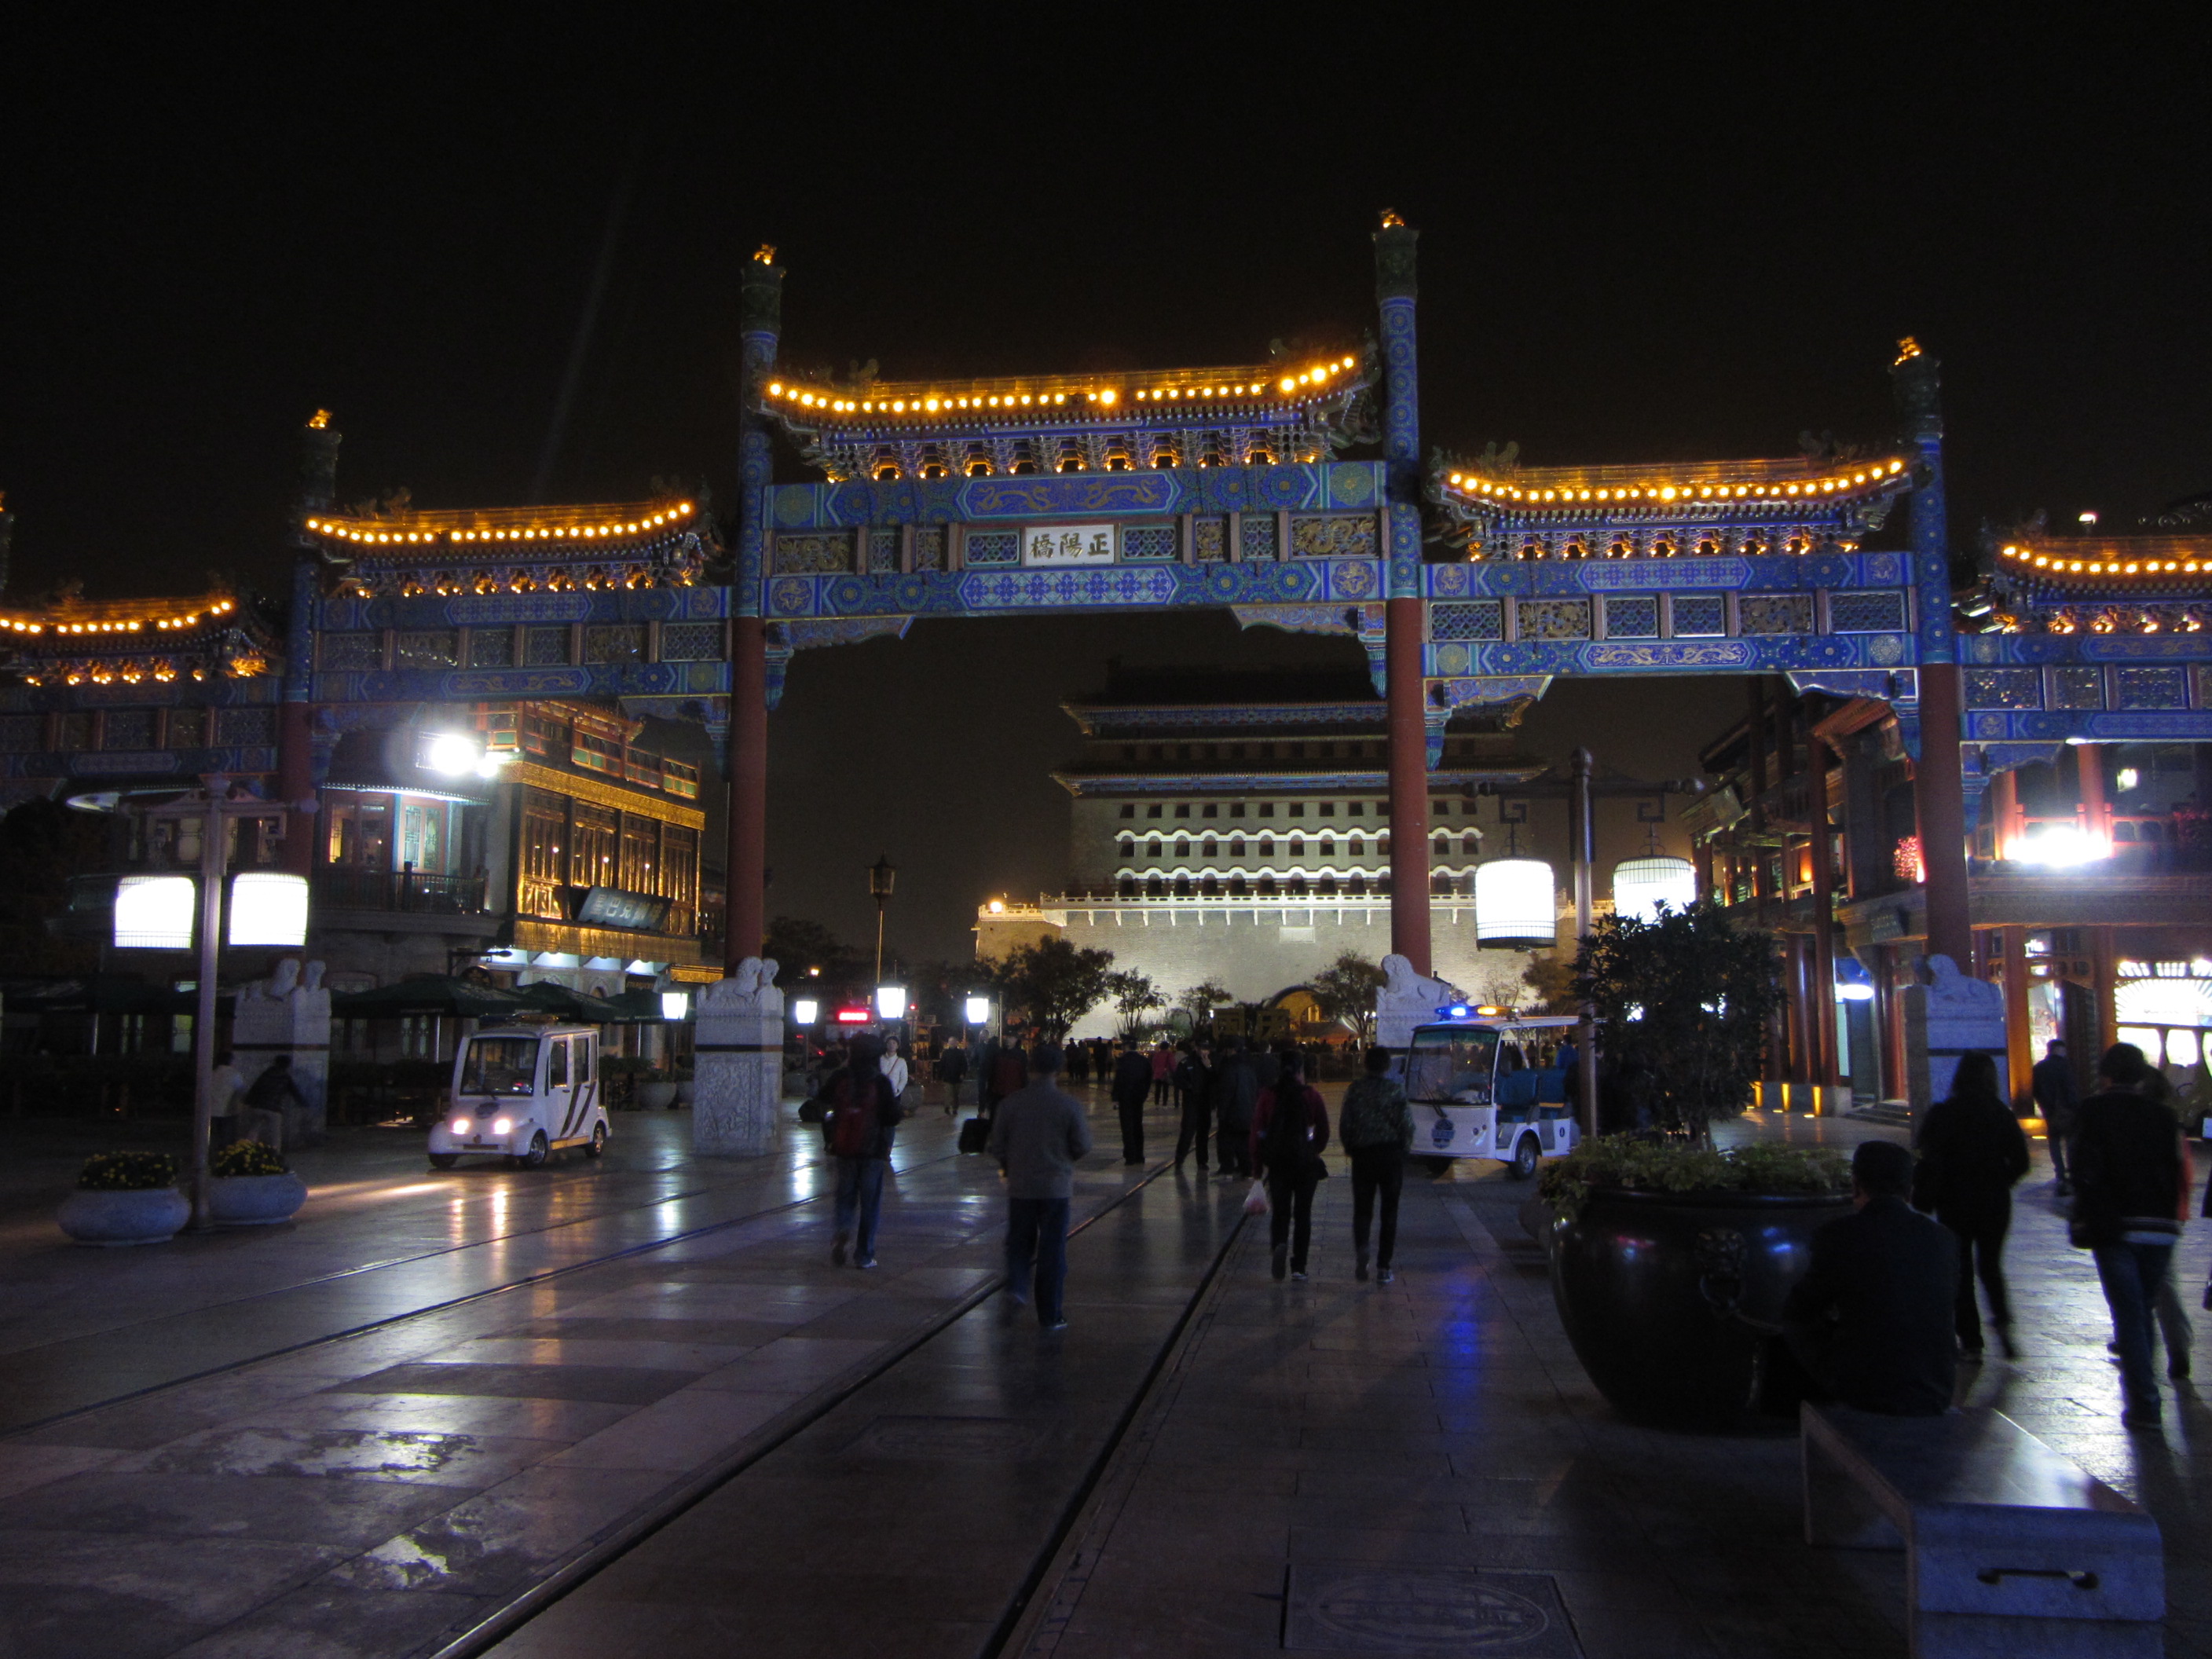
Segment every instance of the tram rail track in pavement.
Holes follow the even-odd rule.
[[[824,1201],[829,1194],[819,1192],[614,1249],[591,1257],[522,1273],[453,1297],[430,1301],[289,1342],[285,1342],[36,1417],[10,1420],[9,1401],[0,1398],[0,1438],[52,1428],[88,1413],[413,1320],[463,1307]],[[311,1276],[250,1295],[210,1303],[169,1316],[187,1322],[219,1313],[230,1315],[282,1298],[307,1297],[333,1285],[453,1257],[493,1252],[521,1239],[546,1238],[565,1231],[603,1225],[615,1214],[633,1215],[712,1196],[727,1188],[705,1185],[544,1224],[517,1227],[435,1249],[411,1253]],[[143,1325],[66,1340],[71,1342],[138,1342],[145,1337]],[[955,1152],[923,1158],[897,1166],[897,1173],[908,1175],[958,1157]],[[5,1363],[19,1370],[40,1349],[29,1348],[5,1357]],[[801,1161],[791,1174],[826,1168],[832,1161],[824,1157]]]
[[[492,1652],[507,1638],[611,1565],[633,1551],[842,1407],[854,1401],[957,1323],[979,1311],[1004,1290],[1004,1274],[994,1274],[908,1338],[810,1398],[730,1454],[607,1531],[507,1605],[430,1656],[428,1659],[471,1659]],[[1017,1621],[1143,1405],[1157,1376],[1237,1238],[1242,1217],[1230,1229],[1189,1303],[1066,1504],[1060,1521],[1038,1547],[1036,1559],[1006,1609],[988,1652],[996,1653]],[[1162,1162],[1107,1205],[1070,1226],[1070,1245],[1168,1175],[1171,1166]]]

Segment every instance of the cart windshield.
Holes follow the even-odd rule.
[[[477,1037],[470,1043],[457,1092],[466,1095],[505,1096],[532,1094],[534,1085],[538,1041],[536,1037]]]
[[[1493,1063],[1499,1039],[1497,1031],[1480,1028],[1416,1030],[1406,1068],[1406,1092],[1409,1100],[1436,1104],[1491,1104]]]

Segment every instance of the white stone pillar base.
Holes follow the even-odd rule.
[[[780,1136],[783,1042],[783,994],[775,986],[775,962],[747,957],[734,975],[707,986],[697,1006],[695,1052],[694,1152],[708,1156],[764,1157],[776,1151]]]
[[[297,959],[282,960],[270,980],[243,988],[235,1002],[232,1033],[234,1061],[248,1087],[279,1054],[290,1054],[293,1081],[307,1103],[304,1114],[296,1107],[287,1109],[286,1144],[289,1150],[322,1139],[326,1132],[331,1014],[330,992],[321,987],[323,963],[309,963],[303,981]]]

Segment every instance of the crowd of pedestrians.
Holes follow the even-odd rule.
[[[1125,1166],[1145,1165],[1146,1112],[1173,1106],[1176,1129],[1172,1169],[1253,1185],[1247,1207],[1267,1212],[1272,1276],[1304,1282],[1312,1262],[1311,1210],[1334,1137],[1350,1168],[1353,1278],[1392,1283],[1405,1163],[1415,1139],[1412,1109],[1384,1049],[1370,1049],[1333,1122],[1304,1052],[1227,1036],[1213,1042],[1060,1045],[1007,1036],[940,1051],[929,1071],[953,1110],[968,1079],[976,1083],[975,1145],[1000,1165],[1008,1200],[1006,1250],[1009,1316],[1032,1302],[1045,1329],[1063,1329],[1066,1249],[1074,1165],[1093,1149],[1085,1105],[1066,1088],[1100,1079],[1114,1106]],[[1870,1140],[1853,1156],[1854,1212],[1815,1235],[1808,1272],[1793,1291],[1782,1332],[1813,1389],[1869,1410],[1911,1415],[1949,1409],[1958,1366],[1983,1361],[1985,1329],[2008,1359],[2019,1352],[2003,1261],[2016,1186],[2032,1167],[2028,1142],[1987,1054],[1961,1056],[1946,1097],[1922,1116],[1912,1147]],[[2159,1423],[2158,1348],[2173,1380],[2190,1376],[2191,1322],[2171,1273],[2172,1254],[2196,1201],[2187,1140],[2166,1080],[2132,1044],[2115,1044],[2100,1058],[2096,1091],[2080,1095],[2063,1042],[2051,1042],[2032,1078],[2073,1243],[2090,1255],[2107,1304],[2130,1428]],[[885,1175],[909,1087],[908,1063],[895,1037],[853,1039],[817,1087],[827,1148],[836,1166],[833,1262],[873,1267]]]
[[[1854,1212],[1814,1234],[1809,1269],[1790,1294],[1783,1331],[1816,1389],[1862,1409],[1900,1415],[1940,1414],[1953,1405],[1956,1366],[1982,1363],[1985,1316],[2006,1358],[2018,1353],[2003,1260],[2014,1188],[2032,1167],[2026,1133],[2001,1091],[1994,1059],[1977,1052],[1961,1056],[1948,1095],[1922,1118],[1912,1150],[1890,1142],[1865,1142],[1853,1155]],[[2197,1200],[2186,1133],[2173,1108],[2172,1087],[2134,1044],[2115,1043],[2100,1056],[2094,1092],[2079,1096],[2063,1042],[2053,1042],[2034,1069],[2030,1090],[2047,1123],[2057,1196],[2065,1208],[2070,1243],[2091,1256],[2110,1316],[2128,1428],[2155,1429],[2163,1417],[2155,1359],[2162,1341],[2172,1380],[2189,1378],[2191,1325],[2172,1273],[2173,1254]],[[2212,1217],[2212,1190],[2198,1212]],[[2212,1310],[2212,1284],[2200,1299]]]

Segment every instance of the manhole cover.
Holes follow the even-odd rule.
[[[852,1449],[863,1454],[900,1458],[943,1458],[975,1460],[1013,1460],[1028,1455],[1034,1442],[1034,1431],[1030,1426],[1010,1419],[920,1416],[884,1416],[873,1420]]]
[[[1583,1659],[1550,1575],[1526,1573],[1303,1565],[1291,1569],[1284,1645],[1293,1650],[1401,1653],[1508,1653],[1518,1659]]]

